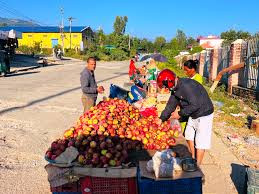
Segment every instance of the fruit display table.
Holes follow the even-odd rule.
[[[139,165],[139,161],[149,161],[157,151],[171,149],[174,153],[174,157],[182,158],[190,156],[187,143],[181,133],[179,125],[174,122],[168,121],[160,123],[157,114],[144,114],[142,110],[133,106],[124,100],[115,98],[113,99],[108,98],[102,101],[98,104],[79,117],[75,125],[71,127],[64,132],[64,137],[54,140],[45,154],[45,158],[49,163],[45,168],[48,174],[48,180],[50,184],[52,193],[58,193],[63,194],[67,192],[82,193],[103,193],[105,192],[117,194],[132,194],[137,193],[137,168]],[[144,102],[145,107],[155,103],[156,99],[153,96]],[[153,111],[148,109],[149,113]]]

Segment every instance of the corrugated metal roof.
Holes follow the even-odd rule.
[[[45,32],[50,33],[56,32],[56,33],[60,32],[60,28],[56,26],[46,26],[28,27],[8,26],[6,27],[0,27],[0,30],[5,31],[9,31],[13,29],[14,30],[20,32],[25,32],[30,33],[34,32],[38,33],[42,32],[41,33]],[[80,32],[87,27],[83,26],[72,26],[72,32]],[[64,28],[64,32],[69,32],[70,29],[69,26],[65,26]]]

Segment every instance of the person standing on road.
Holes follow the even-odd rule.
[[[83,92],[82,97],[82,102],[84,110],[84,112],[85,112],[91,108],[91,107],[96,105],[96,101],[97,99],[98,93],[103,93],[104,91],[104,90],[103,86],[97,86],[97,84],[95,78],[94,72],[96,68],[96,59],[93,57],[89,57],[87,60],[86,68],[81,72],[81,75],[80,80],[82,92]]]
[[[130,80],[134,80],[134,77],[136,73],[137,69],[135,65],[135,57],[131,57],[133,58],[130,60],[129,70],[129,74],[128,72],[130,79]]]
[[[206,149],[210,149],[211,145],[211,140],[214,108],[211,100],[207,92],[203,86],[197,82],[191,79],[187,78],[177,78],[174,72],[168,69],[164,69],[158,76],[157,81],[159,88],[166,87],[173,91],[165,108],[161,114],[159,122],[166,121],[171,117],[173,119],[180,119],[180,117],[189,117],[185,133],[185,137],[188,143],[193,158],[196,158],[199,166],[203,160],[204,154]],[[179,106],[181,108],[176,108]]]

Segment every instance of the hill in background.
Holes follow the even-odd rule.
[[[24,20],[18,19],[4,18],[0,17],[0,26],[21,26],[25,27],[36,26],[41,26],[35,23],[30,21],[26,21]]]

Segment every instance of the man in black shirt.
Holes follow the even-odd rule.
[[[211,143],[211,138],[214,108],[212,103],[209,97],[207,92],[203,86],[194,80],[187,78],[177,78],[173,72],[167,69],[160,72],[157,80],[159,87],[167,87],[171,89],[172,93],[166,106],[160,117],[161,121],[167,121],[170,117],[173,119],[179,119],[182,117],[189,117],[189,118],[185,132],[185,137],[188,143],[192,153],[192,157],[197,159],[199,166],[201,163],[206,149],[210,149]]]

